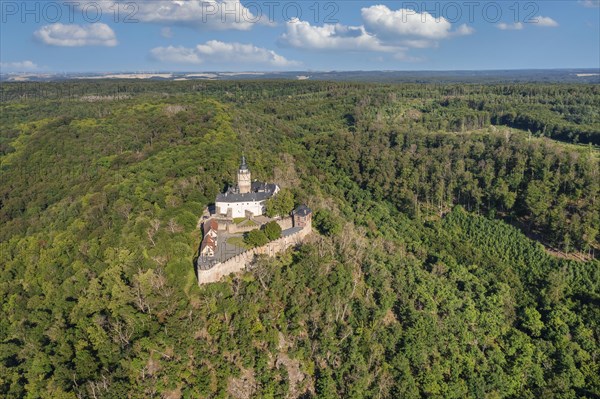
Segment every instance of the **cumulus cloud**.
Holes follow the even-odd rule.
[[[465,24],[461,24],[455,31],[451,32],[451,35],[458,36],[464,36],[473,34],[476,30],[474,28]]]
[[[38,69],[38,65],[30,60],[23,60],[25,61],[9,62],[0,62],[0,70],[3,72],[17,72],[30,71]]]
[[[134,3],[136,8],[133,18],[142,22],[170,25],[188,26],[199,30],[225,30],[229,29],[238,30],[249,30],[257,23],[265,23],[267,18],[261,15],[257,5],[246,7],[238,0],[140,0]],[[95,0],[112,5],[116,0]],[[124,2],[122,6],[125,7],[128,3]]]
[[[384,46],[377,37],[368,33],[363,26],[348,26],[340,24],[325,24],[322,26],[313,26],[308,22],[299,20],[295,18],[287,22],[286,31],[281,37],[281,42],[287,45],[298,48],[317,50],[360,51],[371,51],[390,52],[398,50],[391,46]]]
[[[590,8],[599,8],[600,6],[600,0],[582,0],[578,2],[585,7]]]
[[[314,26],[306,21],[301,21],[296,18],[289,21],[286,26],[286,32],[279,38],[282,44],[304,49],[328,51],[367,51],[374,52],[395,53],[394,59],[403,60],[410,58],[406,53],[407,48],[422,48],[435,47],[439,45],[438,40],[472,34],[474,29],[464,24],[455,29],[450,22],[443,18],[435,18],[427,12],[420,13],[415,11],[406,9],[392,10],[383,5],[376,5],[360,9],[364,25],[358,26],[349,26],[341,24],[325,24],[321,26]]]
[[[263,65],[277,68],[298,65],[296,61],[291,61],[271,50],[255,46],[251,44],[246,44],[234,42],[224,42],[216,40],[211,40],[192,48],[168,46],[169,47],[157,47],[151,50],[151,57],[159,61],[180,64],[222,63],[226,63]]]
[[[534,26],[549,27],[556,27],[560,25],[550,17],[538,16],[534,18],[533,17],[531,21]]]
[[[465,35],[473,33],[473,29],[465,25],[461,25],[457,31],[452,32],[452,25],[449,21],[442,17],[436,18],[427,12],[420,13],[410,9],[404,9],[392,10],[384,5],[375,5],[373,6],[361,9],[361,13],[366,29],[381,38],[387,39],[394,38],[401,36],[413,36],[430,39],[443,39],[453,35]]]
[[[203,62],[203,60],[195,50],[194,48],[187,48],[180,46],[169,46],[167,47],[156,47],[151,50],[151,56],[156,60],[164,62],[168,62],[178,64],[199,64]]]
[[[49,45],[69,47],[92,46],[106,46],[111,47],[117,45],[117,40],[114,31],[107,25],[103,23],[95,23],[87,25],[68,24],[54,23],[56,24],[46,25],[34,32],[34,36],[42,42]]]
[[[549,17],[538,16],[531,19],[526,23],[533,26],[546,27],[556,27],[560,25],[556,21]],[[525,23],[517,22],[510,24],[502,22],[496,25],[497,28],[501,30],[521,30],[525,28]]]
[[[498,24],[497,23],[496,27],[501,30],[522,30],[524,27],[523,23],[519,22],[513,23],[514,24],[509,24],[502,22]]]

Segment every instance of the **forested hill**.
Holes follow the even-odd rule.
[[[243,106],[255,100],[271,100],[301,93],[329,93],[329,97],[344,93],[351,97],[342,102],[351,116],[367,108],[383,117],[378,105],[385,104],[385,117],[393,118],[394,128],[416,129],[431,132],[461,132],[490,126],[506,126],[531,132],[535,136],[543,136],[570,143],[590,143],[600,147],[600,85],[596,84],[439,84],[377,84],[277,81],[233,81],[213,82],[209,81],[143,82],[132,80],[106,80],[56,83],[5,83],[0,86],[0,101],[5,102],[28,100],[55,100],[94,101],[110,98],[125,99],[145,94],[174,95],[193,94]],[[409,116],[401,114],[408,110],[412,111]],[[338,105],[343,100],[336,96]]]
[[[0,397],[55,398],[222,398],[337,398],[464,397],[594,398],[599,396],[600,261],[596,260],[600,225],[598,140],[600,129],[600,88],[596,85],[381,85],[339,82],[107,82],[71,84],[2,85],[0,156],[2,175],[0,190]],[[192,264],[200,239],[197,221],[204,207],[234,179],[240,153],[245,152],[256,179],[278,182],[314,210],[315,236],[306,244],[275,259],[258,259],[251,272],[198,288]],[[563,255],[553,256],[542,243]]]

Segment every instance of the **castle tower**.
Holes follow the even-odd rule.
[[[247,166],[245,156],[242,156],[242,161],[237,175],[238,187],[240,193],[249,193],[251,190],[251,174]]]

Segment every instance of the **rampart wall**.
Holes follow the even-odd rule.
[[[233,273],[237,273],[243,271],[251,264],[254,259],[255,255],[262,254],[269,256],[274,256],[290,247],[301,243],[311,231],[311,226],[307,225],[301,230],[294,234],[280,238],[270,242],[266,245],[248,250],[223,262],[217,264],[209,270],[197,270],[198,276],[198,284],[200,285],[219,281],[223,277]]]

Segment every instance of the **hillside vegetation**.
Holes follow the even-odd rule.
[[[599,248],[600,213],[598,145],[600,92],[596,85],[375,85],[336,83],[248,82],[131,82],[95,84],[96,97],[82,96],[69,83],[28,86],[2,84],[0,153],[2,180],[0,187],[0,396],[35,398],[258,398],[543,397],[574,398],[599,396],[600,263],[595,258]],[[304,245],[275,259],[259,258],[251,272],[198,288],[192,264],[201,236],[196,224],[204,208],[234,179],[240,153],[245,153],[255,178],[276,182],[292,191],[296,204],[307,203],[314,211],[315,236]],[[540,242],[566,254],[577,253],[585,262],[552,257]],[[56,99],[43,93],[60,91],[71,94]],[[23,89],[38,91],[36,96],[23,96]]]

